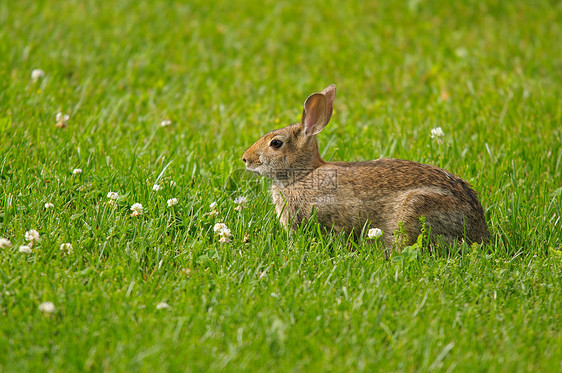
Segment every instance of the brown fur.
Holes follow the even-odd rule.
[[[371,161],[350,163],[342,162],[326,162],[320,157],[316,136],[325,126],[330,119],[335,98],[335,85],[331,85],[323,91],[309,96],[305,103],[302,122],[267,133],[244,152],[243,158],[247,168],[273,179],[272,194],[277,213],[282,224],[294,228],[310,217],[315,208],[318,222],[328,228],[356,234],[366,227],[382,229],[384,241],[388,252],[396,243],[395,233],[402,221],[405,235],[399,244],[413,244],[420,233],[419,217],[424,216],[433,240],[437,237],[452,245],[456,239],[479,243],[487,241],[489,235],[482,207],[475,193],[467,183],[457,176],[437,167],[400,159],[380,159]],[[271,145],[272,140],[280,140],[283,144],[278,150]]]

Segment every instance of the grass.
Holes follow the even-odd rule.
[[[0,250],[0,371],[434,371],[552,371],[561,370],[562,243],[562,65],[558,48],[562,27],[562,7],[559,2],[433,1],[346,3],[332,1],[292,2],[125,1],[26,1],[0,2],[0,236],[10,240],[14,246]],[[462,255],[399,254],[387,261],[378,246],[361,242],[352,250],[343,236],[322,237],[313,223],[290,235],[280,227],[268,196],[268,182],[244,176],[241,159],[243,151],[265,132],[298,120],[305,97],[334,82],[339,86],[335,115],[318,140],[325,160],[364,160],[387,156],[434,164],[462,176],[479,191],[493,239],[488,248],[467,248]],[[42,236],[30,255],[17,251],[29,229],[37,229]],[[222,221],[232,230],[233,242],[219,243],[212,226]],[[430,138],[430,129],[440,126],[446,134],[441,145]],[[57,111],[71,115],[67,128],[55,127]],[[249,199],[248,208],[237,212],[233,200],[241,194]],[[132,203],[143,203],[144,215],[130,217]],[[40,312],[39,303],[54,302],[55,313]],[[39,67],[46,75],[34,83],[29,74]],[[58,247],[71,242],[74,252],[65,255]],[[108,203],[109,190],[121,195],[113,205]],[[159,127],[162,119],[171,119],[172,126]],[[178,206],[168,207],[169,198],[178,198]],[[218,216],[208,214],[216,200]],[[162,301],[171,307],[156,309]]]

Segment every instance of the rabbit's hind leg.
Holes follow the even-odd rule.
[[[457,240],[461,240],[464,236],[466,232],[464,215],[462,211],[462,206],[456,198],[450,193],[446,191],[429,189],[425,190],[410,191],[404,200],[396,221],[398,235],[395,234],[397,244],[402,240],[402,246],[412,245],[416,241],[421,232],[422,224],[420,220],[422,216],[425,218],[426,229],[430,232],[431,238],[431,242],[436,243],[438,236],[441,241],[451,245]]]

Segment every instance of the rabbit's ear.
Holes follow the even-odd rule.
[[[328,122],[328,119],[326,113],[327,104],[325,95],[321,93],[314,93],[307,98],[304,105],[302,120],[305,135],[312,136],[321,132]]]
[[[326,113],[327,117],[326,120],[327,124],[330,121],[333,111],[334,104],[336,96],[336,86],[335,84],[331,84],[331,85],[327,87],[321,92],[326,98]]]

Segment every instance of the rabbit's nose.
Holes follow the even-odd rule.
[[[246,158],[244,157],[243,156],[242,160],[245,164],[246,162]]]

